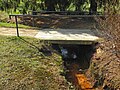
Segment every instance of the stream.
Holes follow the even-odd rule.
[[[62,45],[64,44],[60,45],[54,44],[51,46],[60,53],[64,62],[64,69],[65,69],[64,71],[66,72],[65,75],[66,80],[71,83],[75,86],[76,90],[94,90],[91,84],[91,83],[85,75],[85,73],[87,70],[89,68],[91,59],[95,51],[94,46],[95,45],[71,45],[73,44],[69,45]]]

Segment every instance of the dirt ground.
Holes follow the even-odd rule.
[[[86,18],[72,17],[42,17],[34,18],[28,17],[26,18],[20,18],[21,21],[19,22],[21,23],[32,26],[42,28],[56,28],[71,29],[81,29],[85,28],[86,29],[90,28],[94,28],[96,24],[94,20],[93,19],[93,18],[88,17],[90,18]]]
[[[20,36],[24,36],[33,37],[40,31],[33,29],[23,29],[19,28],[19,32]],[[17,36],[16,28],[10,28],[0,27],[0,35],[6,35],[13,36]]]

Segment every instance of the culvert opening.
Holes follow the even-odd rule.
[[[64,66],[64,71],[63,75],[64,75],[67,81],[68,81],[74,85],[75,85],[76,89],[79,90],[89,90],[93,89],[91,84],[85,76],[84,73],[86,72],[90,65],[91,59],[96,50],[96,47],[98,43],[95,44],[93,45],[94,44],[90,45],[80,45],[68,44],[70,45],[66,44],[68,45],[63,44],[59,45],[60,44],[52,44],[52,48],[59,52],[61,55],[64,62],[63,64]]]

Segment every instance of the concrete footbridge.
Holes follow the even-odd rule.
[[[35,38],[39,38],[41,40],[48,41],[52,43],[61,44],[85,44],[87,45],[92,44],[97,42],[101,42],[102,40],[103,39],[98,36],[98,32],[96,30],[84,29],[42,29],[44,30],[40,30],[38,33],[35,37]]]
[[[94,43],[103,41],[104,40],[99,37],[100,32],[96,31],[98,30],[92,29],[81,29],[83,28],[77,29],[62,29],[60,28],[56,29],[52,29],[48,28],[50,29],[45,29],[39,30],[38,34],[35,35],[35,38],[39,38],[41,40],[48,41],[52,43],[61,44],[82,44],[89,45]],[[41,15],[10,15],[10,17],[13,16],[15,17],[16,26],[17,36],[19,37],[18,23],[17,18],[17,17],[21,16],[24,17],[32,17],[34,21],[35,16],[36,17],[63,17],[67,18],[65,17],[69,18],[67,17],[72,18],[85,18],[89,19],[87,18],[100,17],[105,17],[102,15],[58,15],[54,14],[56,15],[50,14],[45,15],[39,14]]]

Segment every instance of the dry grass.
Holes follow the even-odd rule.
[[[59,75],[62,70],[62,61],[60,56],[55,53],[51,53],[53,54],[49,56],[44,55],[45,52],[41,52],[42,45],[46,45],[44,43],[36,39],[30,38],[24,38],[12,37],[0,36],[0,90],[68,90],[68,85],[66,82],[66,81],[63,76]]]
[[[100,26],[99,31],[100,29],[103,33],[100,35],[105,38],[105,41],[104,42],[100,44],[99,48],[96,53],[93,59],[90,70],[92,72],[91,75],[94,79],[95,82],[93,83],[97,86],[102,86],[102,87],[107,89],[110,90],[115,90],[120,89],[120,18],[119,11],[116,10],[112,8],[108,8],[108,13],[107,11],[108,17],[107,15],[104,19],[100,19],[102,18],[97,19],[99,23]],[[101,52],[98,52],[99,51]]]

